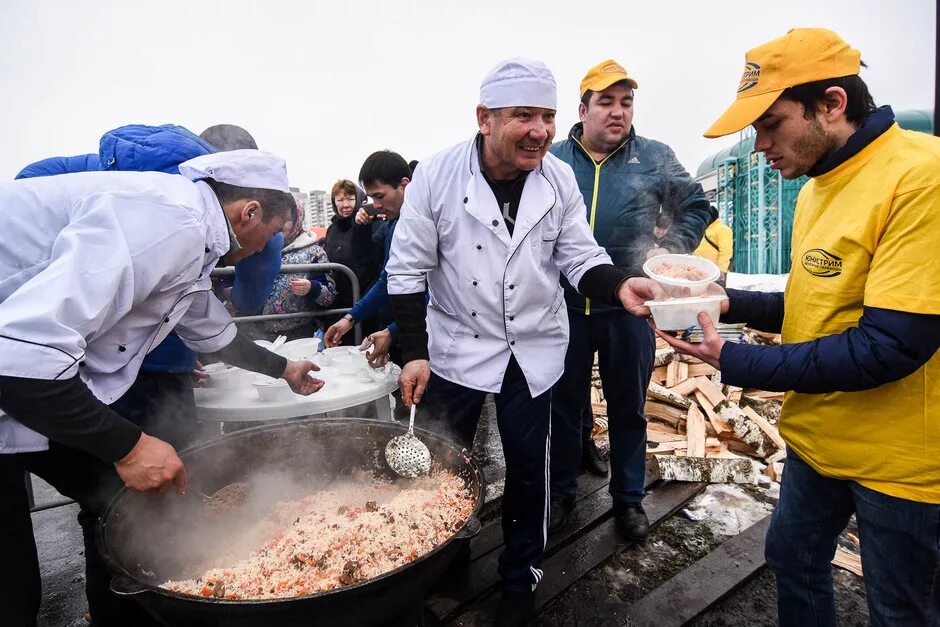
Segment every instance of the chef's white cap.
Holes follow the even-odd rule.
[[[184,162],[179,166],[180,174],[194,180],[210,178],[220,182],[240,187],[276,190],[289,193],[289,187],[285,160],[276,155],[255,149],[239,149],[241,150],[224,151],[200,156]]]
[[[550,70],[542,62],[520,57],[513,57],[500,62],[484,77],[480,90],[480,103],[490,109],[506,107],[534,107],[557,110],[556,83]]]

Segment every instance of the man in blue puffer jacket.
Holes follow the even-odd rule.
[[[663,253],[689,253],[696,248],[710,219],[710,206],[701,187],[687,174],[668,145],[636,135],[632,125],[635,82],[618,63],[608,59],[590,70],[581,84],[580,122],[573,127],[568,139],[551,146],[551,153],[572,166],[587,208],[587,217],[597,242],[606,249],[615,266],[634,276],[643,276],[642,265],[648,257]],[[551,510],[550,531],[564,526],[576,496],[579,459],[592,473],[607,474],[591,436],[593,422],[590,410],[583,409],[589,397],[594,351],[598,351],[599,368],[608,411],[611,452],[610,488],[616,525],[630,540],[645,538],[650,527],[641,503],[644,494],[646,427],[644,412],[646,391],[651,374],[655,345],[651,329],[644,321],[626,313],[622,308],[591,303],[565,282],[570,334],[564,374],[552,391]],[[672,217],[672,227],[659,244],[654,242],[654,227],[660,210]]]

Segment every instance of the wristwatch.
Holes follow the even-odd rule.
[[[343,316],[343,319],[349,322],[354,324],[356,322],[355,321],[353,317],[350,313],[348,313]]]

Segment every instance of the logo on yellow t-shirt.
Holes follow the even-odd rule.
[[[842,258],[820,248],[815,248],[804,253],[802,260],[802,265],[804,269],[812,275],[823,278],[829,278],[838,276],[842,274],[842,269],[843,263]]]

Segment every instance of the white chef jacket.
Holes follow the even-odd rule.
[[[576,287],[587,270],[611,262],[607,253],[596,243],[586,220],[586,208],[571,167],[549,153],[526,179],[511,237],[494,195],[480,169],[476,139],[456,145],[421,163],[407,189],[387,266],[389,295],[429,291],[427,323],[431,369],[439,376],[469,388],[498,393],[511,355],[516,357],[533,397],[548,390],[562,374],[569,333],[559,271]]]
[[[28,179],[0,185],[0,375],[61,381],[79,374],[95,396],[107,405],[115,401],[130,387],[147,352],[158,345],[174,327],[185,344],[196,351],[213,352],[226,346],[237,335],[234,323],[219,300],[212,295],[209,273],[229,247],[229,235],[220,203],[208,185],[177,175],[146,172],[92,172]],[[47,439],[0,412],[0,453],[28,452],[47,449]]]

